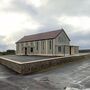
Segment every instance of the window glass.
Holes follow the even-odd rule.
[[[38,51],[38,40],[36,43],[36,48]]]
[[[52,47],[52,42],[51,39],[49,44],[50,46],[50,51]]]
[[[61,52],[61,46],[58,47],[58,52]]]
[[[31,46],[33,46],[33,42],[31,42]]]

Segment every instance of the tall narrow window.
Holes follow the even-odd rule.
[[[38,40],[36,43],[36,48],[38,51]]]
[[[52,41],[50,39],[50,51],[52,48]]]

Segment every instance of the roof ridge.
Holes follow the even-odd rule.
[[[44,32],[38,33],[29,35],[25,35],[24,37],[33,36],[34,35],[43,34],[47,33],[60,31],[64,29],[57,29],[59,30],[55,30]]]

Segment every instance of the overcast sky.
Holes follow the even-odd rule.
[[[71,44],[78,45],[81,47],[79,48],[90,48],[90,0],[0,0],[0,51],[2,50],[11,49],[15,49],[15,42],[19,40],[19,39],[25,35],[34,34],[34,33],[43,32],[60,29],[61,28],[63,28],[69,36],[71,40]]]

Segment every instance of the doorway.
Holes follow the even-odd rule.
[[[25,46],[25,55],[27,55],[27,48]]]
[[[31,53],[33,53],[33,47],[31,47]]]
[[[72,50],[70,45],[70,56],[72,54]]]

